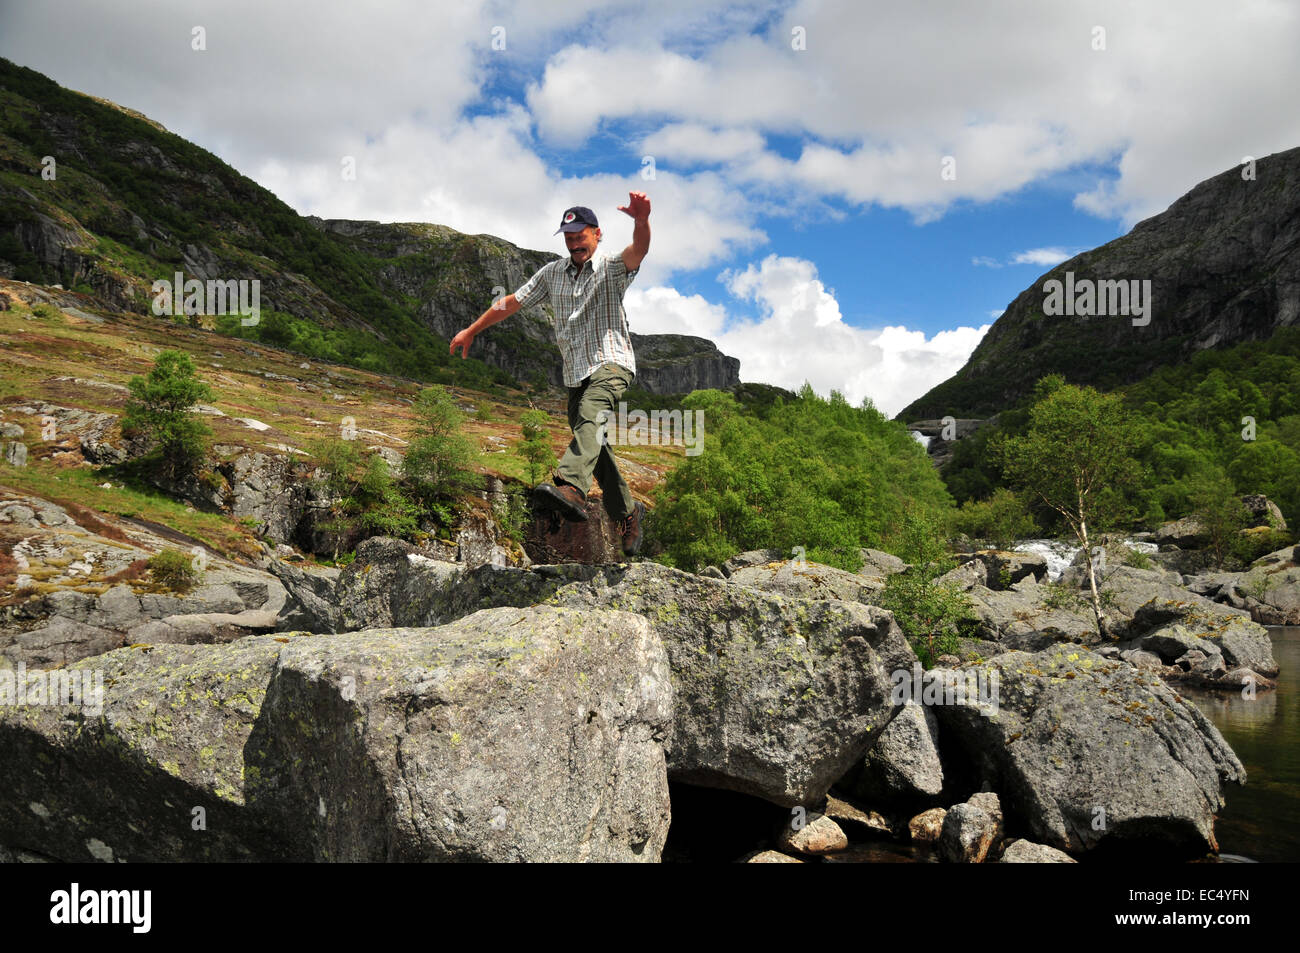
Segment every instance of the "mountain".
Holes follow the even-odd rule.
[[[60,86],[41,74],[0,58],[0,276],[80,291],[105,310],[150,314],[152,282],[182,272],[185,279],[258,279],[263,320],[251,329],[217,320],[216,329],[294,350],[312,357],[429,381],[479,387],[520,382],[535,387],[562,386],[562,370],[547,304],[521,313],[479,335],[470,360],[449,356],[449,338],[483,312],[500,290],[511,291],[555,254],[523,249],[490,235],[467,235],[437,224],[385,224],[301,216],[271,193],[217,158],[135,111]],[[739,383],[739,363],[702,338],[637,336],[639,388],[657,394],[707,387],[734,389]]]
[[[1236,166],[1199,184],[1162,213],[1139,223],[1126,235],[1054,267],[1017,296],[995,323],[958,373],[903,409],[897,418],[988,417],[1021,401],[1041,376],[1061,372],[1068,382],[1110,389],[1142,379],[1158,367],[1183,363],[1199,351],[1269,338],[1277,329],[1300,324],[1300,147],[1259,159],[1253,167]],[[1050,280],[1077,291],[1073,301],[1094,282],[1129,281],[1129,290],[1150,291],[1150,314],[1100,316],[1053,314]],[[1119,304],[1114,287],[1106,289],[1109,304]]]

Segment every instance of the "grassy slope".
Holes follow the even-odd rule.
[[[415,420],[409,403],[424,385],[417,381],[313,361],[304,369],[301,355],[154,318],[124,313],[107,315],[102,325],[59,312],[55,317],[39,317],[17,297],[32,290],[18,283],[0,281],[15,303],[0,316],[0,419],[23,425],[29,453],[28,467],[18,469],[0,460],[0,485],[56,501],[71,501],[100,511],[149,519],[177,529],[234,558],[257,551],[252,530],[222,516],[193,511],[159,493],[135,491],[115,482],[110,490],[99,486],[106,478],[81,462],[74,437],[48,443],[40,440],[39,418],[15,413],[13,408],[39,400],[93,411],[122,414],[126,393],[54,378],[73,377],[125,385],[133,374],[147,374],[158,351],[174,347],[188,352],[217,396],[214,404],[228,416],[202,418],[214,431],[213,442],[276,453],[276,443],[304,450],[309,439],[340,435],[343,416],[353,416],[358,430],[377,430],[395,440],[361,433],[362,442],[403,451]],[[478,472],[508,480],[524,478],[524,461],[509,451],[520,441],[518,416],[533,403],[551,415],[551,445],[559,458],[570,439],[562,402],[532,399],[518,390],[506,390],[501,397],[458,388],[448,388],[466,410],[488,406],[492,421],[468,418],[464,431],[478,441]],[[681,447],[643,446],[618,449],[630,487],[643,498],[684,453]],[[267,431],[254,430],[233,420],[237,417],[253,418],[271,426]],[[266,378],[265,372],[297,378],[298,382]]]

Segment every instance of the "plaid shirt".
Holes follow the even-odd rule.
[[[551,262],[541,268],[513,294],[522,309],[538,304],[549,294],[557,342],[563,357],[565,386],[576,387],[604,362],[615,362],[636,375],[636,365],[622,299],[625,290],[640,268],[628,272],[620,256],[599,255],[585,261],[580,272],[575,266],[571,256]]]

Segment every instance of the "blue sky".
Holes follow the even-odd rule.
[[[57,0],[0,7],[0,54],[73,87],[139,110],[224,159],[305,214],[386,221],[428,221],[563,253],[555,228],[566,205],[589,204],[600,215],[609,255],[631,240],[631,220],[615,210],[633,189],[649,193],[652,248],[625,301],[633,331],[700,334],[741,360],[741,379],[839,392],[892,413],[960,368],[1000,309],[1056,262],[1117,237],[1203,180],[1243,160],[1300,145],[1300,116],[1291,100],[1300,83],[1300,5],[1279,0],[1028,1],[760,2],[577,0],[567,3],[382,0],[373,3],[137,0],[129,4]],[[345,156],[355,161],[355,180],[338,172]],[[645,155],[654,156],[654,179],[641,177]]]

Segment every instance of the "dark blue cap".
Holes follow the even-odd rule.
[[[597,219],[593,211],[586,207],[572,207],[567,209],[562,217],[562,224],[555,234],[562,232],[576,232],[581,231],[588,226],[599,227]]]

